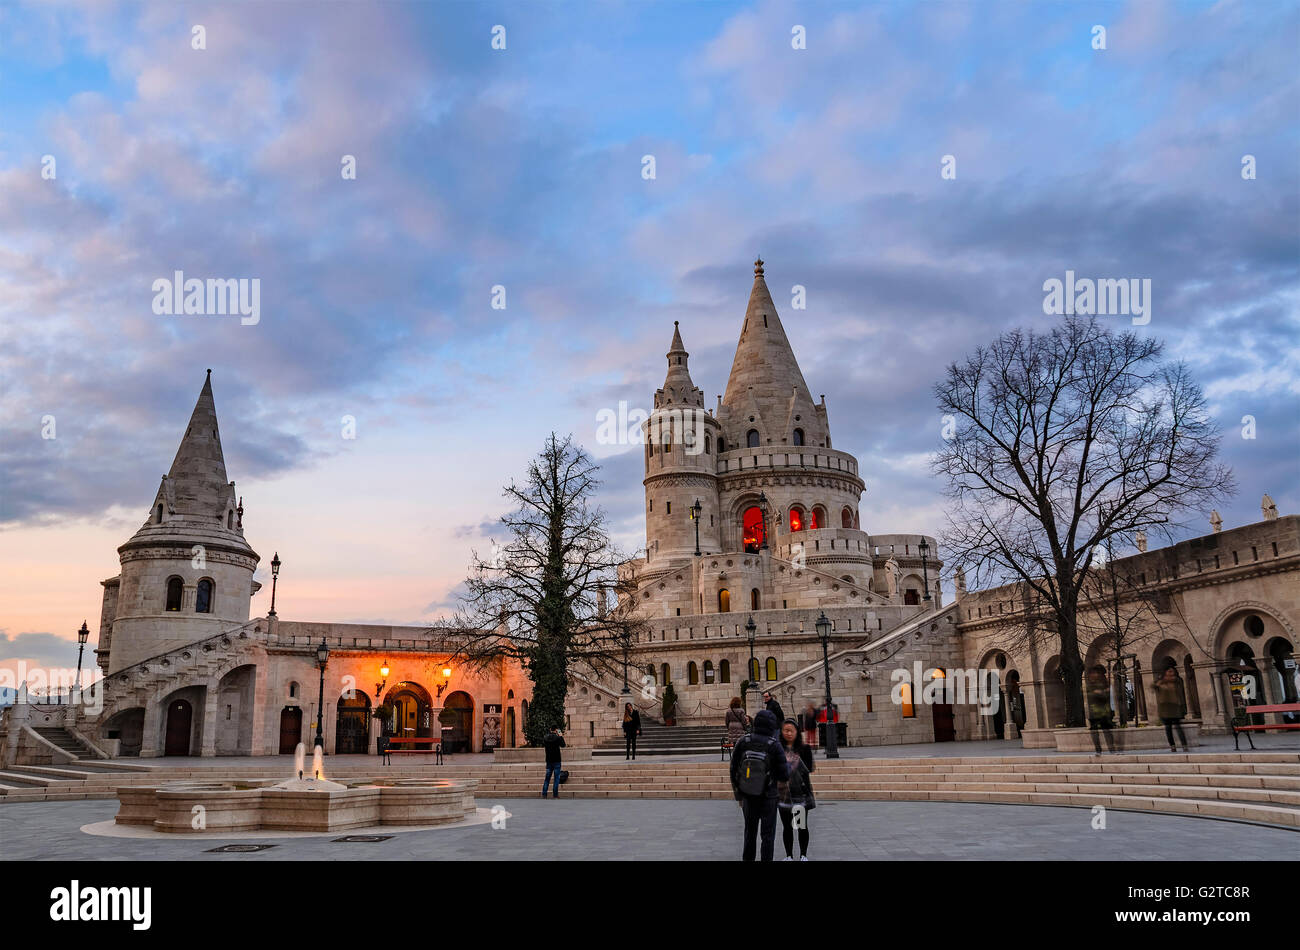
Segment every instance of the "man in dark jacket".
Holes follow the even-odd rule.
[[[559,797],[560,776],[562,759],[560,750],[565,746],[565,740],[556,727],[552,725],[543,741],[546,763],[546,774],[541,795],[544,800],[549,786],[554,775],[553,799]]]
[[[789,781],[789,767],[777,735],[780,722],[769,710],[762,710],[755,716],[752,733],[741,737],[735,744],[730,769],[733,792],[742,809],[744,821],[743,861],[754,861],[756,840],[761,825],[761,861],[773,861],[778,797]],[[766,781],[760,794],[749,794],[742,791],[744,769],[756,766],[765,768]]]
[[[783,710],[778,701],[774,698],[770,692],[764,692],[763,696],[765,709],[773,714],[779,727],[785,718]]]

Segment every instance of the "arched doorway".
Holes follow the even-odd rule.
[[[336,741],[336,754],[366,754],[368,750],[370,715],[370,700],[366,694],[358,690],[352,690],[350,698],[347,692],[338,699],[335,737]]]
[[[443,741],[444,751],[453,752],[472,752],[473,720],[473,702],[471,697],[463,691],[457,691],[447,697],[444,709],[445,724],[450,728],[443,733]]]
[[[934,736],[934,742],[956,741],[955,722],[952,703],[937,701],[948,697],[945,688],[946,673],[941,669],[934,669],[931,675],[934,682],[933,695],[936,701],[931,704]]]
[[[143,742],[145,711],[144,707],[137,707],[119,712],[109,719],[104,728],[105,738],[119,740],[118,755],[125,757],[139,756]]]
[[[1246,687],[1243,693],[1244,705],[1267,704],[1263,678],[1257,665],[1253,649],[1246,643],[1239,642],[1232,644],[1228,652],[1228,669],[1240,674]],[[1250,719],[1251,724],[1260,725],[1264,724],[1266,718],[1261,714],[1251,714]]]
[[[507,748],[516,748],[516,716],[514,707],[512,706],[507,708],[505,718],[504,742]]]
[[[1290,704],[1298,702],[1297,696],[1300,686],[1294,649],[1290,641],[1284,637],[1276,637],[1267,644],[1264,651],[1269,660],[1270,671],[1273,681],[1273,702]],[[1284,721],[1295,722],[1296,713],[1281,714]]]
[[[164,756],[186,756],[190,754],[190,746],[192,727],[192,706],[187,700],[177,699],[168,704],[165,734]]]
[[[389,691],[387,702],[393,707],[394,735],[403,738],[422,738],[436,736],[436,726],[432,720],[432,701],[426,689],[417,683],[405,681],[397,684]]]
[[[1043,690],[1046,706],[1047,728],[1054,728],[1065,723],[1065,691],[1062,670],[1059,656],[1053,656],[1045,663],[1043,677]]]
[[[298,707],[291,707],[287,706],[282,709],[280,723],[279,754],[294,754],[297,745],[302,741],[302,709]]]
[[[742,517],[742,538],[743,548],[746,553],[758,553],[763,545],[765,537],[765,520],[761,509],[757,506],[752,506],[744,510]]]

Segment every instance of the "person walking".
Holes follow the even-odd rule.
[[[562,759],[561,750],[566,744],[562,734],[556,726],[551,726],[543,742],[545,752],[546,772],[541,796],[544,800],[547,795],[547,789],[554,775],[553,798],[558,798],[559,794]]]
[[[1180,722],[1186,715],[1186,703],[1184,687],[1175,667],[1171,665],[1166,668],[1156,687],[1157,697],[1157,713],[1164,725],[1171,752],[1178,751],[1174,743],[1174,729],[1184,752],[1188,752],[1189,748]]]
[[[804,711],[801,715],[801,728],[804,734],[804,742],[811,748],[816,749],[818,737],[818,715],[816,707],[812,702],[808,702]]]
[[[1095,665],[1089,671],[1087,681],[1087,690],[1088,712],[1093,743],[1097,754],[1102,754],[1101,745],[1098,733],[1104,734],[1108,751],[1112,754],[1116,752],[1112,730],[1113,726],[1113,713],[1110,702],[1110,692],[1105,670],[1101,665]]]
[[[779,721],[768,710],[762,710],[754,717],[753,732],[740,738],[734,748],[730,766],[730,777],[734,795],[741,808],[744,818],[742,861],[755,861],[756,841],[761,836],[761,861],[773,861],[778,798],[789,794],[788,787],[790,772],[786,757],[777,736]]]
[[[622,727],[625,734],[625,760],[636,760],[636,738],[642,734],[641,720],[638,712],[630,702],[625,704],[622,723]]]
[[[782,707],[769,691],[765,691],[763,694],[765,709],[773,714],[779,724],[783,722],[785,718]]]
[[[780,740],[790,771],[790,777],[787,794],[778,801],[778,810],[782,825],[783,843],[787,861],[793,861],[794,830],[798,830],[800,861],[807,861],[809,837],[808,814],[815,806],[810,775],[815,768],[811,746],[803,742],[798,722],[788,718],[782,726]]]
[[[730,702],[725,718],[725,724],[727,731],[727,739],[733,750],[736,743],[747,731],[750,721],[748,716],[744,711],[742,699],[737,695]]]

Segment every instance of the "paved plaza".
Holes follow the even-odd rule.
[[[338,843],[342,834],[308,838],[233,836],[229,843],[269,842],[276,846],[260,853],[207,854],[224,843],[216,839],[139,840],[93,836],[80,831],[82,825],[112,820],[119,804],[110,800],[11,804],[0,807],[0,860],[208,860],[229,861],[308,860],[736,860],[740,853],[740,818],[737,806],[727,801],[679,800],[510,799],[499,802],[511,816],[499,830],[489,825],[395,834],[387,840],[373,843]],[[810,814],[812,860],[951,860],[1056,859],[1137,861],[1299,859],[1300,833],[1244,823],[1109,810],[1105,830],[1094,830],[1092,811],[1082,808],[899,802],[826,802]],[[480,807],[491,808],[496,802],[479,800]],[[777,852],[782,853],[778,829]]]

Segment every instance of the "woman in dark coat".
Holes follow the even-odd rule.
[[[815,767],[811,748],[803,741],[798,722],[792,718],[787,718],[783,724],[780,735],[780,741],[790,769],[790,780],[787,787],[788,793],[777,804],[782,825],[783,842],[786,852],[786,860],[793,861],[794,830],[797,826],[800,849],[800,861],[806,861],[809,841],[808,813],[816,806],[810,776]]]
[[[636,752],[636,739],[642,733],[641,721],[639,713],[631,703],[625,703],[622,725],[625,736],[625,760],[630,759],[634,760]]]
[[[742,701],[740,697],[733,697],[725,717],[725,723],[728,741],[733,745],[744,735],[749,724],[749,718],[744,710]]]

